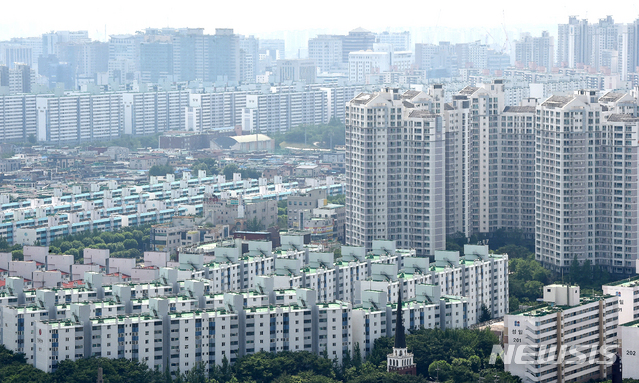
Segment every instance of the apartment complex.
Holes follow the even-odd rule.
[[[467,86],[452,97],[452,102],[445,103],[443,87],[435,84],[426,92],[408,91],[401,94],[398,89],[388,88],[376,93],[361,93],[346,105],[346,184],[347,243],[369,248],[372,240],[378,238],[397,240],[400,247],[416,249],[419,255],[430,255],[445,247],[445,236],[460,232],[468,236],[474,233],[487,233],[500,228],[516,228],[536,237],[536,257],[547,267],[556,271],[566,269],[575,258],[602,266],[614,273],[633,273],[636,256],[636,157],[639,128],[636,96],[632,93],[608,93],[599,98],[596,91],[582,90],[564,96],[553,96],[540,103],[537,99],[524,99],[520,106],[504,106],[504,81],[495,79],[491,84],[475,87]]]
[[[498,188],[490,186],[490,169],[497,168],[498,164],[488,159],[496,155],[499,147],[487,144],[490,132],[496,136],[498,123],[498,113],[503,107],[503,83],[496,81],[485,88],[467,87],[450,103],[444,103],[444,92],[441,85],[432,86],[428,92],[410,91],[400,94],[398,89],[388,88],[373,94],[361,93],[346,106],[346,126],[347,222],[346,233],[347,243],[369,247],[372,240],[378,238],[397,240],[399,246],[415,248],[420,256],[432,256],[434,252],[445,248],[445,235],[460,231],[469,235],[474,232],[489,232],[491,226],[498,226],[499,214],[489,208],[489,203],[499,204],[499,200],[490,197],[498,192]]]
[[[132,188],[126,187],[119,187],[115,181],[109,183],[108,190],[100,190],[99,184],[92,184],[88,192],[83,193],[79,186],[74,186],[71,194],[63,195],[61,190],[55,190],[55,196],[41,199],[3,204],[0,208],[0,216],[3,222],[0,226],[0,235],[11,243],[30,244],[38,242],[46,246],[59,237],[84,231],[101,230],[111,231],[128,226],[169,223],[174,216],[198,215],[205,212],[211,216],[212,223],[236,225],[239,221],[244,222],[246,218],[256,217],[267,227],[277,220],[277,207],[275,199],[284,193],[289,194],[298,187],[297,182],[287,183],[267,184],[265,179],[241,180],[240,174],[235,174],[232,181],[227,182],[223,176],[206,177],[205,172],[200,172],[197,177],[191,178],[187,172],[181,180],[175,180],[171,174],[162,182],[158,182],[157,177],[151,177],[151,183]],[[220,209],[228,214],[224,220],[215,216],[216,208],[206,209],[210,196],[214,196],[218,203],[226,207]],[[342,184],[326,186],[328,195],[343,193]],[[242,198],[230,198],[230,192],[242,190]],[[268,194],[275,194],[274,198],[264,198]],[[268,201],[258,202],[263,199]]]
[[[244,129],[266,133],[283,132],[300,125],[328,123],[332,118],[344,121],[343,104],[361,90],[361,86],[297,86],[291,87],[278,87],[247,91],[222,91],[197,93],[185,90],[93,93],[69,93],[59,96],[30,94],[0,95],[0,110],[4,118],[0,119],[0,137],[5,141],[26,141],[32,133],[39,141],[62,143],[115,139],[123,134],[146,135],[169,131],[188,131],[203,132],[242,125]]]
[[[9,349],[26,354],[28,362],[45,371],[54,371],[61,361],[97,356],[138,360],[151,366],[174,371],[192,367],[194,363],[201,361],[219,365],[225,357],[232,362],[238,357],[260,351],[272,352],[305,350],[319,354],[326,349],[330,357],[340,360],[358,344],[365,355],[370,353],[375,340],[383,336],[392,336],[396,327],[392,319],[397,314],[406,330],[421,328],[462,328],[476,324],[481,305],[487,307],[495,317],[503,316],[508,305],[507,255],[489,254],[486,246],[469,246],[463,259],[455,252],[438,252],[435,264],[430,265],[427,259],[415,257],[415,252],[396,250],[392,241],[376,241],[370,254],[360,247],[343,247],[341,260],[304,244],[303,235],[289,234],[282,237],[283,248],[272,251],[270,241],[237,241],[212,247],[207,245],[180,252],[179,263],[170,263],[164,253],[145,253],[145,263],[154,267],[155,274],[150,283],[109,283],[111,277],[98,271],[84,273],[84,286],[26,290],[22,278],[8,277],[5,292],[0,298],[0,340]],[[85,254],[85,261],[109,264],[108,250],[98,250],[105,253]],[[31,248],[27,254],[49,253],[47,248]]]

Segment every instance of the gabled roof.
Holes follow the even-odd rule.
[[[366,93],[360,93],[351,100],[351,103],[364,105],[371,101],[375,96],[374,94]]]
[[[608,116],[607,121],[612,122],[635,122],[639,121],[639,117],[636,117],[630,114],[610,114],[612,115]]]
[[[466,86],[466,87],[459,91],[458,93],[464,95],[471,95],[475,93],[475,92],[481,88],[478,87]]]
[[[620,99],[626,94],[618,92],[612,92],[612,91],[607,93],[599,99],[599,102],[616,102]]]

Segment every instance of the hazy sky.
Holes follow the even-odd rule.
[[[400,27],[449,27],[453,28],[476,27],[485,28],[498,27],[505,23],[508,28],[525,29],[527,25],[565,23],[569,15],[577,15],[592,22],[611,14],[616,22],[631,22],[639,17],[639,8],[635,1],[586,1],[582,0],[556,1],[545,0],[529,1],[506,0],[486,1],[475,0],[441,1],[412,0],[396,1],[351,1],[345,0],[296,1],[290,0],[174,1],[160,0],[154,1],[120,0],[93,1],[89,0],[3,0],[0,28],[0,41],[15,37],[36,36],[51,30],[88,30],[92,39],[104,40],[105,25],[107,34],[129,33],[149,27],[203,27],[207,33],[214,33],[214,29],[221,27],[233,28],[237,33],[264,36],[277,31],[292,30],[323,29],[336,33],[344,33],[359,26],[374,31]],[[552,35],[556,35],[556,27],[550,31]]]

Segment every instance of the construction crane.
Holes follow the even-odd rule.
[[[502,10],[502,17],[503,15],[502,22],[502,27],[504,32],[505,38],[505,40],[500,53],[506,53],[507,49],[509,54],[510,53],[510,49],[508,31],[507,33],[505,22],[505,10]]]

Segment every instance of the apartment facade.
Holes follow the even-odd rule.
[[[601,97],[594,90],[580,90],[564,96],[551,96],[541,103],[538,99],[526,98],[517,106],[505,106],[505,84],[501,79],[481,86],[467,86],[452,96],[452,102],[444,102],[445,93],[441,85],[435,85],[427,92],[386,90],[358,95],[347,105],[346,132],[347,216],[346,243],[369,247],[371,240],[382,237],[397,240],[399,246],[418,249],[418,254],[427,255],[444,248],[436,228],[445,227],[445,236],[460,232],[468,237],[474,233],[488,233],[501,228],[516,228],[531,236],[535,235],[537,259],[549,269],[558,271],[567,269],[576,256],[581,263],[587,260],[614,273],[633,273],[636,248],[636,195],[637,101],[635,93],[610,92]],[[443,206],[443,213],[434,208]]]
[[[554,382],[585,381],[593,379],[604,379],[609,376],[609,367],[603,362],[618,348],[617,341],[620,336],[618,326],[618,298],[614,296],[580,296],[579,286],[550,285],[544,287],[544,299],[546,305],[517,313],[506,315],[504,321],[505,329],[504,346],[509,354],[505,363],[505,370],[519,377],[525,382]],[[519,360],[513,360],[518,353],[524,356]]]
[[[432,266],[411,252],[396,250],[391,241],[377,241],[373,252],[360,261],[357,256],[366,254],[363,248],[344,247],[342,260],[334,263],[333,254],[315,252],[311,247],[289,248],[290,242],[302,238],[293,236],[286,239],[289,249],[271,253],[271,242],[236,240],[232,247],[222,246],[213,248],[216,261],[204,264],[205,253],[180,252],[179,268],[161,267],[154,283],[108,285],[106,276],[96,272],[85,273],[85,287],[33,290],[25,291],[22,278],[9,278],[7,294],[0,297],[1,342],[11,350],[26,353],[28,362],[45,371],[55,371],[61,361],[96,356],[137,360],[161,369],[182,370],[202,361],[220,365],[225,358],[232,362],[238,357],[261,351],[271,352],[304,350],[319,354],[325,350],[339,361],[359,343],[365,355],[370,354],[375,339],[395,333],[393,318],[398,309],[403,311],[405,329],[430,328],[463,328],[476,323],[481,305],[487,306],[495,317],[504,315],[508,305],[507,256],[490,254],[486,246],[468,246],[464,260],[456,252],[439,252]],[[108,263],[100,254],[94,254],[93,262]],[[38,255],[37,247],[28,252]]]

